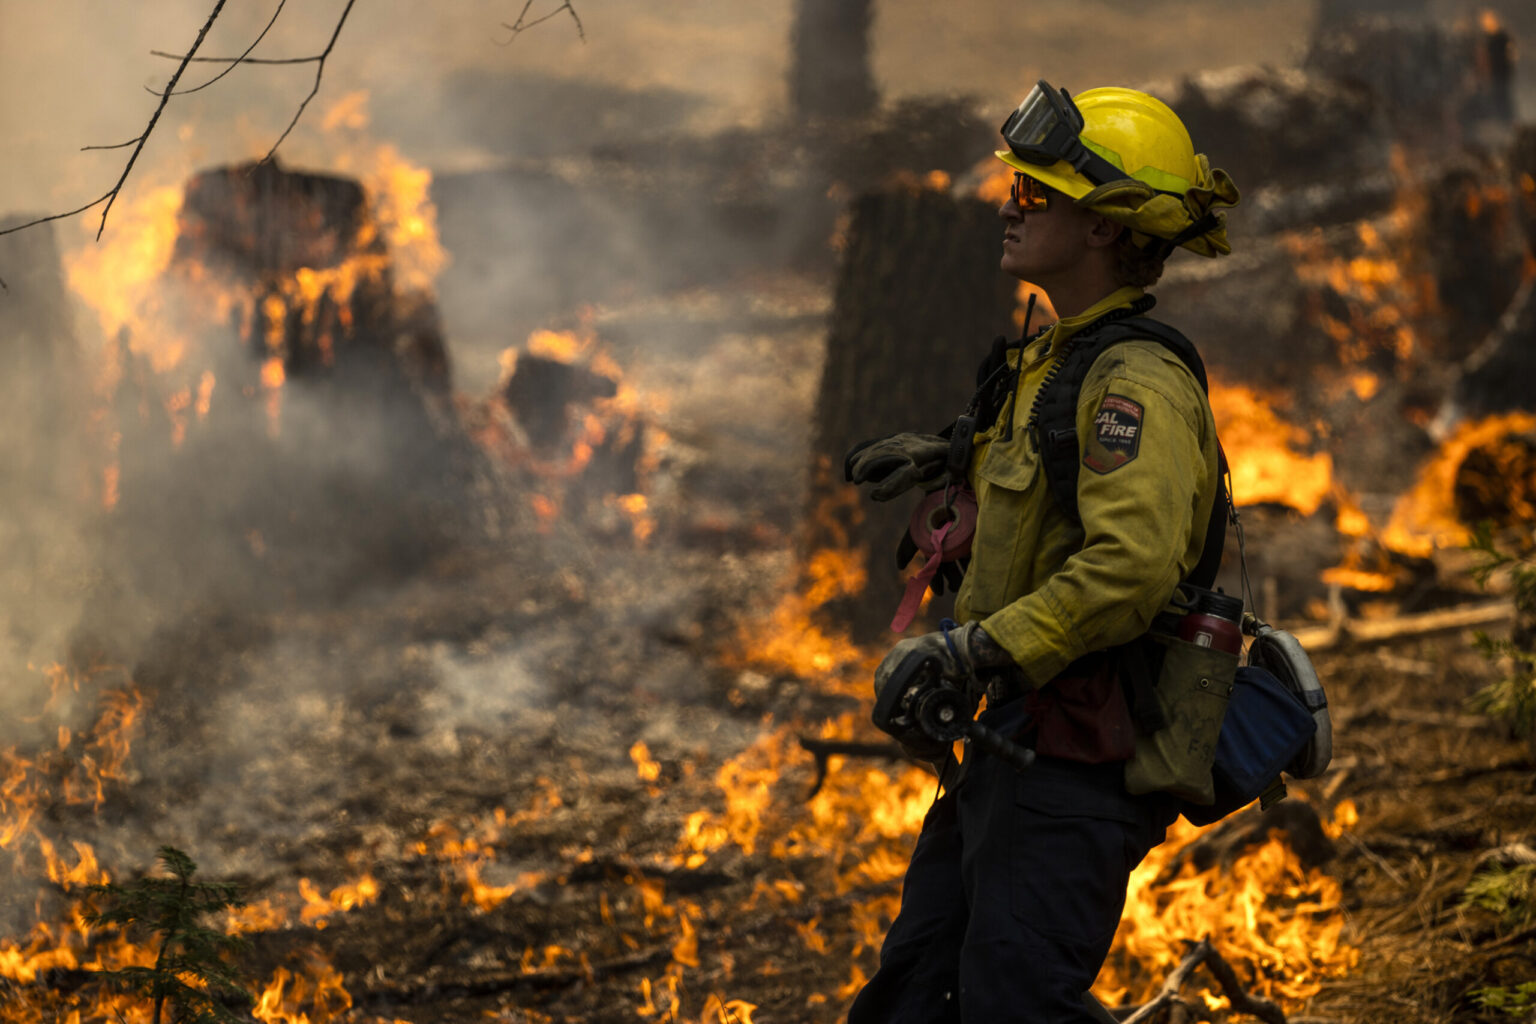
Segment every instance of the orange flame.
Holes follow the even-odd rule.
[[[1093,988],[1096,995],[1109,1006],[1148,999],[1185,955],[1184,939],[1206,935],[1229,963],[1252,965],[1254,986],[1266,996],[1296,1007],[1319,991],[1324,980],[1345,974],[1358,960],[1358,951],[1343,942],[1342,890],[1338,882],[1316,869],[1304,870],[1280,832],[1272,832],[1267,841],[1242,853],[1229,868],[1217,864],[1201,872],[1185,860],[1166,878],[1181,851],[1205,831],[1181,819],[1171,828],[1168,840],[1154,850],[1133,873],[1113,950]],[[1353,804],[1341,805],[1330,826],[1341,832],[1355,820]]]
[[[302,922],[323,931],[330,916],[339,912],[344,912],[373,903],[378,898],[379,888],[377,881],[368,873],[355,882],[343,884],[332,889],[327,897],[322,895],[308,878],[300,878],[299,891],[304,903],[299,916]]]
[[[1383,544],[1391,549],[1411,556],[1426,557],[1438,547],[1464,545],[1471,539],[1471,531],[1457,518],[1454,494],[1456,475],[1468,454],[1475,448],[1492,443],[1511,434],[1536,430],[1536,413],[1512,412],[1461,424],[1420,469],[1413,487],[1397,501],[1381,538]]]
[[[1316,511],[1333,486],[1332,459],[1325,451],[1306,456],[1296,449],[1311,443],[1308,432],[1279,418],[1271,401],[1250,388],[1239,385],[1225,385],[1213,380],[1210,387],[1210,405],[1231,466],[1233,499],[1236,504],[1275,503],[1293,507],[1306,516]]]

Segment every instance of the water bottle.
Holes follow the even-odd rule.
[[[1243,607],[1241,598],[1203,589],[1186,584],[1180,588],[1181,596],[1188,600],[1186,613],[1180,617],[1178,636],[1187,642],[1236,655],[1240,653],[1242,643],[1241,622]]]

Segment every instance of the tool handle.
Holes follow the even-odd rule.
[[[1025,771],[1031,767],[1035,759],[1035,751],[1017,744],[977,721],[971,721],[966,727],[966,735],[980,749],[1009,763],[1018,771]]]

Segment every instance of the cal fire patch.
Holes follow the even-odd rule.
[[[1105,397],[1095,417],[1094,426],[1086,445],[1083,462],[1089,468],[1101,474],[1109,472],[1135,459],[1138,453],[1144,410],[1141,404],[1119,395],[1110,394]]]

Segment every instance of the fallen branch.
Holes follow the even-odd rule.
[[[1365,644],[1444,631],[1491,625],[1514,618],[1513,601],[1503,600],[1497,602],[1463,606],[1382,620],[1356,620],[1342,619],[1328,625],[1304,628],[1293,631],[1297,639],[1306,650],[1313,652],[1353,643]]]
[[[1215,977],[1234,1010],[1257,1017],[1269,1024],[1288,1024],[1285,1015],[1277,1005],[1261,998],[1249,995],[1243,988],[1231,966],[1224,960],[1206,938],[1194,945],[1184,959],[1169,976],[1156,996],[1123,1020],[1120,1024],[1145,1024],[1165,1007],[1173,1007],[1178,1001],[1178,995],[1182,987],[1197,968],[1204,964]]]
[[[588,984],[630,971],[655,967],[670,961],[673,955],[671,947],[660,947],[613,960],[571,968],[508,972],[482,975],[473,979],[440,982],[424,978],[415,983],[373,985],[353,993],[356,1005],[395,1005],[416,1003],[443,998],[479,997],[520,990],[552,990],[584,983]]]

